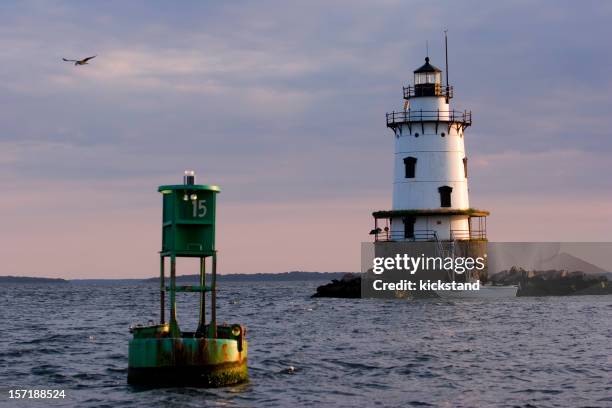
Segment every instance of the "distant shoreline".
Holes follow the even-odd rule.
[[[348,272],[322,272],[292,271],[291,272],[273,273],[237,274],[217,275],[218,281],[294,281],[328,280],[340,278]],[[159,282],[159,277],[115,279],[111,278],[75,279],[50,278],[40,277],[13,276],[0,276],[0,284],[113,284],[117,283],[130,284],[153,282]],[[177,282],[198,282],[199,276],[194,274],[177,276]],[[210,281],[210,275],[207,275],[207,280]]]
[[[0,284],[5,283],[43,283],[60,284],[64,284],[69,283],[69,281],[61,278],[54,278],[34,277],[14,276],[8,275],[10,276],[0,276]]]

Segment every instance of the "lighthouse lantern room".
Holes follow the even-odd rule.
[[[404,109],[386,114],[387,127],[395,133],[394,177],[392,210],[373,212],[375,224],[371,233],[377,241],[429,241],[486,240],[486,218],[489,212],[470,207],[468,192],[468,158],[465,148],[465,131],[472,123],[472,116],[470,111],[456,111],[450,108],[450,101],[453,97],[453,89],[448,83],[448,68],[445,86],[442,86],[442,71],[433,65],[427,56],[424,65],[414,71],[414,84],[403,88]]]

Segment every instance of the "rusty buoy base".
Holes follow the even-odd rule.
[[[178,386],[213,387],[219,387],[237,384],[248,381],[247,358],[247,342],[243,335],[233,336],[230,331],[218,326],[218,338],[213,338],[195,333],[181,333],[181,337],[155,337],[169,334],[165,325],[158,325],[132,329],[134,336],[129,345],[128,383],[134,385],[161,387]],[[243,334],[244,330],[234,330]]]
[[[248,381],[248,373],[246,359],[242,362],[237,364],[205,366],[189,366],[137,368],[133,367],[128,368],[128,383],[132,385],[151,387],[181,387],[185,386],[194,387],[220,387],[233,385],[243,383]]]

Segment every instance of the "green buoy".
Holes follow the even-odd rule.
[[[131,328],[133,336],[129,343],[128,384],[155,386],[192,386],[211,387],[235,384],[248,380],[247,363],[247,345],[245,328],[241,324],[217,325],[216,310],[216,276],[217,254],[215,247],[215,223],[216,195],[220,190],[218,186],[196,184],[194,171],[186,171],[183,185],[165,185],[158,188],[163,197],[162,244],[160,254],[160,323],[146,326],[139,325]],[[194,292],[200,294],[199,327],[193,332],[180,331],[176,315],[176,292]],[[176,286],[176,257],[199,258],[199,285]],[[206,258],[211,258],[211,283],[206,285]],[[168,258],[170,265],[170,286],[165,285],[165,265]],[[165,307],[166,293],[169,293],[170,314],[169,323],[165,318]],[[206,312],[207,294],[210,299],[210,318],[208,324]]]

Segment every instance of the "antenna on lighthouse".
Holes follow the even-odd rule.
[[[448,76],[449,78],[448,67],[448,52],[447,29],[444,30],[445,42],[445,64],[446,84],[446,102],[448,105],[449,99],[449,94],[450,90],[449,85],[449,81]]]

